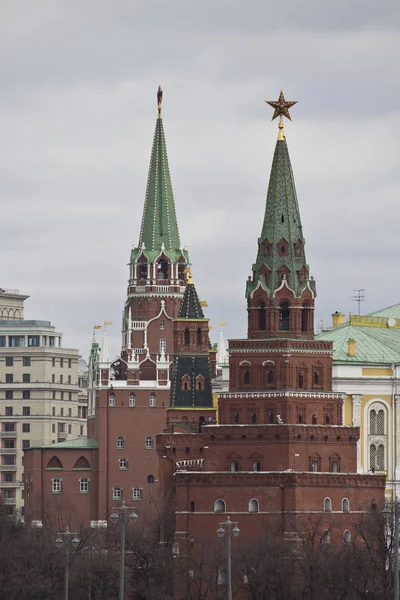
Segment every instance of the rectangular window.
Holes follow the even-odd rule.
[[[52,480],[52,493],[61,493],[61,479],[57,478],[56,478]]]
[[[40,336],[36,335],[37,336],[28,336],[28,346],[31,347],[38,347],[40,343]]]
[[[58,423],[58,433],[63,433],[65,432],[65,428],[64,423]]]
[[[30,431],[30,424],[28,423],[23,423],[22,426],[22,432],[25,433],[29,433]]]
[[[8,449],[12,449],[16,448],[16,440],[14,439],[5,439],[3,443],[3,448]]]
[[[31,397],[31,392],[28,390],[23,390],[23,399],[30,399]]]
[[[5,407],[5,416],[12,416],[13,414],[13,407]]]
[[[60,368],[63,368],[63,358],[60,358]]]
[[[13,366],[13,357],[7,356],[6,359],[6,363],[5,361],[6,366],[11,367]]]
[[[68,425],[68,433],[71,434],[72,432],[72,425]]]
[[[52,416],[55,416],[56,414],[56,408],[54,407],[52,407]]]
[[[6,374],[5,377],[6,383],[13,383],[13,374]]]
[[[52,377],[52,383],[55,383],[55,375],[53,372]]]
[[[63,418],[64,414],[64,409],[62,408],[60,408],[60,416],[62,416]]]
[[[2,336],[4,335],[0,336],[0,347],[6,347],[6,336]]]
[[[16,432],[16,423],[3,423],[2,426],[2,431],[5,432]]]
[[[160,353],[166,353],[166,340],[165,338],[161,338],[160,341]]]
[[[31,357],[23,357],[23,366],[26,367],[30,367],[31,365]]]
[[[5,399],[8,400],[12,400],[13,398],[13,391],[11,390],[6,390],[5,393]]]
[[[80,427],[80,434],[82,437],[83,433],[83,429],[84,429],[82,425]]]
[[[68,368],[71,368],[72,366],[72,360],[70,359],[68,359]]]
[[[121,499],[122,497],[122,492],[121,488],[117,487],[114,487],[112,491],[113,493],[112,497],[114,498],[112,499]]]
[[[80,493],[88,493],[89,491],[89,480],[86,478],[81,478],[80,481]]]
[[[55,367],[55,359],[53,356],[52,361],[52,367]]]
[[[30,440],[22,440],[22,448],[25,449],[30,448]]]
[[[56,391],[52,391],[52,399],[55,400],[56,398]]]
[[[68,395],[68,400],[71,401],[72,401],[72,392],[69,392]]]
[[[60,383],[63,383],[63,375],[60,375]]]
[[[55,338],[51,336],[49,338],[49,346],[51,347],[55,347]]]
[[[147,437],[145,441],[145,448],[148,449],[152,449],[153,447],[153,441],[152,437]]]
[[[52,427],[52,433],[56,433],[56,426],[53,422]]]
[[[68,408],[68,417],[72,417],[72,409],[70,408]]]
[[[22,408],[22,415],[25,416],[30,416],[30,407],[25,406],[23,407]]]
[[[71,375],[68,375],[68,384],[71,384]]]
[[[30,383],[30,374],[24,373],[23,376],[23,383]]]
[[[25,336],[9,336],[9,347],[25,347]]]
[[[61,392],[61,400],[64,400],[64,392]]]
[[[141,499],[141,488],[137,487],[134,487],[132,491],[132,498],[135,499]]]
[[[3,476],[3,482],[8,482],[6,483],[14,482],[15,480],[15,472],[4,473]]]
[[[16,464],[16,456],[14,455],[3,455],[2,460],[2,464],[8,466],[12,466]]]

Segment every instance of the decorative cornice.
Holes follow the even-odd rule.
[[[250,398],[248,397],[261,399],[264,398],[295,398],[330,399],[343,399],[344,394],[335,392],[324,392],[281,390],[282,391],[267,392],[269,391],[255,392],[250,391],[248,392],[219,392],[218,397],[222,399],[229,399]]]

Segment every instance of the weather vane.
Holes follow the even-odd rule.
[[[161,115],[161,109],[163,94],[163,92],[160,85],[158,88],[157,94],[157,98],[158,110],[159,115]]]
[[[283,115],[290,120],[292,120],[288,109],[297,103],[297,101],[286,101],[283,91],[281,90],[279,97],[277,101],[264,101],[268,104],[275,109],[271,120],[273,120],[279,116],[279,131],[278,140],[284,140],[283,131],[284,126],[283,119]]]

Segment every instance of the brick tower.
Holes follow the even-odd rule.
[[[230,390],[218,396],[219,424],[203,426],[199,434],[162,434],[156,439],[161,466],[162,486],[168,496],[175,495],[175,541],[191,559],[205,539],[214,540],[221,513],[233,515],[240,525],[241,540],[252,540],[267,527],[278,522],[283,540],[295,540],[306,519],[318,519],[319,536],[326,540],[328,535],[347,542],[351,539],[352,523],[360,514],[383,507],[385,480],[381,475],[357,474],[357,455],[358,427],[343,426],[342,395],[332,391],[332,346],[330,342],[314,340],[313,325],[315,282],[310,278],[304,252],[305,244],[286,139],[284,135],[282,115],[289,117],[289,106],[281,92],[278,102],[272,102],[276,116],[280,116],[279,133],[272,165],[261,237],[258,241],[258,254],[246,290],[248,310],[248,338],[229,341]]]

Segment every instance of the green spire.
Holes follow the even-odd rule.
[[[305,242],[303,235],[300,215],[292,169],[286,139],[280,130],[273,159],[267,196],[265,212],[261,235],[258,241],[259,247],[256,262],[253,266],[254,278],[247,283],[246,297],[248,297],[259,282],[270,295],[281,285],[282,273],[284,273],[289,287],[294,291],[295,296],[299,297],[306,286],[309,278],[309,267],[306,262],[304,247]],[[309,283],[315,294],[315,283],[312,279]]]
[[[204,315],[196,289],[191,277],[190,273],[187,284],[178,316],[178,319],[205,319]]]
[[[142,249],[150,262],[163,251],[175,263],[182,253],[175,208],[174,198],[167,156],[167,151],[162,117],[161,113],[162,91],[160,87],[157,94],[158,102],[158,113],[152,147],[143,214],[140,233],[138,247],[133,250],[132,255],[133,260]],[[184,253],[187,259],[187,253]]]

